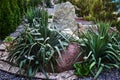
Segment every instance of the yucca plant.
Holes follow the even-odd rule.
[[[53,71],[54,71],[54,67],[56,63],[57,65],[56,56],[61,56],[60,51],[61,50],[65,49],[63,48],[68,44],[66,44],[68,41],[62,34],[54,30],[52,31],[48,29],[48,15],[46,11],[42,8],[39,8],[38,12],[35,11],[33,15],[35,15],[35,18],[33,16],[33,21],[25,26],[25,28],[23,32],[21,32],[21,35],[17,37],[14,41],[14,43],[11,50],[10,51],[8,58],[9,61],[17,63],[20,68],[20,70],[24,68],[25,69],[25,73],[30,77],[35,75],[38,71],[42,71],[48,79],[45,69],[48,68]],[[39,13],[40,16],[36,16]],[[32,11],[34,11],[33,9]]]
[[[80,40],[79,38],[81,46],[83,47],[84,52],[85,56],[86,54],[85,61],[88,61],[90,64],[89,68],[91,72],[94,76],[95,80],[97,78],[104,68],[106,68],[110,69],[115,67],[115,68],[119,69],[120,67],[119,68],[120,62],[120,43],[119,38],[120,38],[119,34],[113,33],[109,33],[110,24],[101,22],[97,24],[97,31],[92,29],[87,31],[86,33],[83,33],[82,38],[80,35]]]
[[[30,27],[33,23],[33,20],[36,19],[38,19],[42,17],[42,16],[41,12],[42,13],[41,9],[34,7],[32,7],[28,9],[26,14],[25,17],[27,20],[27,21],[30,25]],[[44,12],[44,11],[43,10],[43,12]]]

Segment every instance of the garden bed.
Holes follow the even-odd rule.
[[[26,77],[22,75],[23,76],[19,75],[16,76],[16,72],[20,69],[18,67],[12,66],[11,68],[11,65],[3,61],[0,61],[0,80],[6,79],[7,80],[7,79],[12,80],[25,80]],[[69,70],[64,72],[58,73],[47,73],[50,79],[57,80],[93,80],[93,77],[89,76],[90,77],[77,77],[74,72],[74,70]],[[98,78],[98,80],[120,80],[120,75],[118,70],[117,69],[113,69],[109,71],[107,70],[103,71]],[[0,59],[6,60],[8,53],[4,51],[0,51],[0,55],[3,54],[2,58]],[[38,79],[37,80],[42,80],[41,79],[41,78],[45,78],[45,76],[40,72],[38,72],[35,77],[37,78],[40,78]],[[36,80],[34,77],[34,79],[31,80]],[[19,27],[18,29],[20,29]],[[1,43],[3,43],[2,41]]]
[[[9,64],[3,61],[0,61],[0,80],[6,79],[7,80],[7,79],[12,80],[25,80],[26,77],[24,75],[20,76],[22,75],[17,75],[16,73],[19,69],[18,67],[12,66]],[[75,74],[74,70],[69,70],[64,72],[58,73],[47,73],[50,79],[57,80],[93,80],[93,77],[90,76],[86,77],[77,77]],[[113,69],[109,71],[107,70],[104,71],[99,75],[98,80],[120,80],[120,75],[118,70],[117,69]],[[3,50],[4,51],[0,51],[0,56],[2,53],[1,59],[6,60],[6,59],[8,55],[8,53]],[[45,76],[40,72],[38,72],[35,77],[40,79],[36,79],[38,80],[41,80],[41,78],[45,78]],[[11,37],[12,36],[13,37],[17,37],[18,35],[14,33],[18,32],[19,33],[22,29],[24,27],[18,27],[19,28],[15,31],[17,32],[12,33]],[[116,30],[111,28],[112,33],[114,31]],[[2,45],[3,42],[1,40],[1,44],[3,47],[3,43]],[[35,78],[31,80],[36,80]]]

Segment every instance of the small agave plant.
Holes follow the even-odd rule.
[[[20,69],[20,70],[25,69],[25,73],[29,76],[31,77],[35,75],[38,71],[42,71],[48,79],[45,69],[48,68],[53,71],[54,71],[54,67],[56,63],[57,65],[56,57],[57,55],[61,56],[60,51],[61,50],[63,50],[69,41],[63,34],[58,32],[59,31],[54,30],[52,31],[48,29],[48,16],[47,11],[44,10],[44,8],[39,8],[39,11],[38,9],[30,10],[30,15],[32,16],[27,16],[28,22],[28,23],[25,27],[23,32],[21,32],[21,35],[17,37],[14,41],[14,45],[13,43],[12,48],[9,52],[8,60],[11,62],[17,63]],[[31,15],[31,11],[33,11],[32,13]],[[38,14],[39,12],[39,16]]]

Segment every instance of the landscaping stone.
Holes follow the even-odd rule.
[[[11,33],[10,36],[13,37],[17,37],[21,34],[19,33],[22,32],[24,30],[23,25],[22,25],[18,26],[18,27],[15,32]]]
[[[55,6],[54,10],[55,8],[54,12],[55,10],[53,21],[54,26],[55,24],[55,29],[56,29],[63,32],[63,33],[74,34],[72,33],[76,31],[76,33],[77,33],[76,29],[77,31],[77,23],[74,18],[76,17],[75,10],[74,6],[69,2],[65,2],[67,3],[63,3],[55,5]]]
[[[58,61],[57,70],[58,72],[63,72],[64,71],[70,70],[73,69],[73,65],[75,62],[83,60],[83,55],[80,55],[79,58],[78,55],[80,54],[81,49],[80,49],[80,46],[78,46],[78,44],[75,43],[70,43],[66,49],[66,50],[64,50],[61,52],[61,57],[60,56],[57,58],[57,61]],[[61,57],[62,57],[62,58]],[[78,57],[78,58],[77,58]]]
[[[48,15],[54,15],[54,8],[47,8],[48,12]]]
[[[1,44],[0,47],[0,51],[5,51],[5,47],[7,47],[3,44]]]

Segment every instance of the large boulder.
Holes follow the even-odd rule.
[[[55,26],[55,30],[56,29],[65,33],[72,34],[73,34],[73,31],[74,33],[77,29],[77,22],[75,20],[76,14],[75,13],[75,9],[73,5],[69,2],[65,2],[67,3],[63,3],[55,5],[54,12],[55,10],[54,15],[53,22]]]
[[[73,69],[73,65],[75,62],[83,60],[83,54],[79,52],[81,52],[81,50],[80,46],[76,43],[70,43],[67,47],[65,51],[64,49],[61,53],[62,58],[59,56],[57,59],[58,63],[56,67],[57,72],[63,72],[64,71]]]

